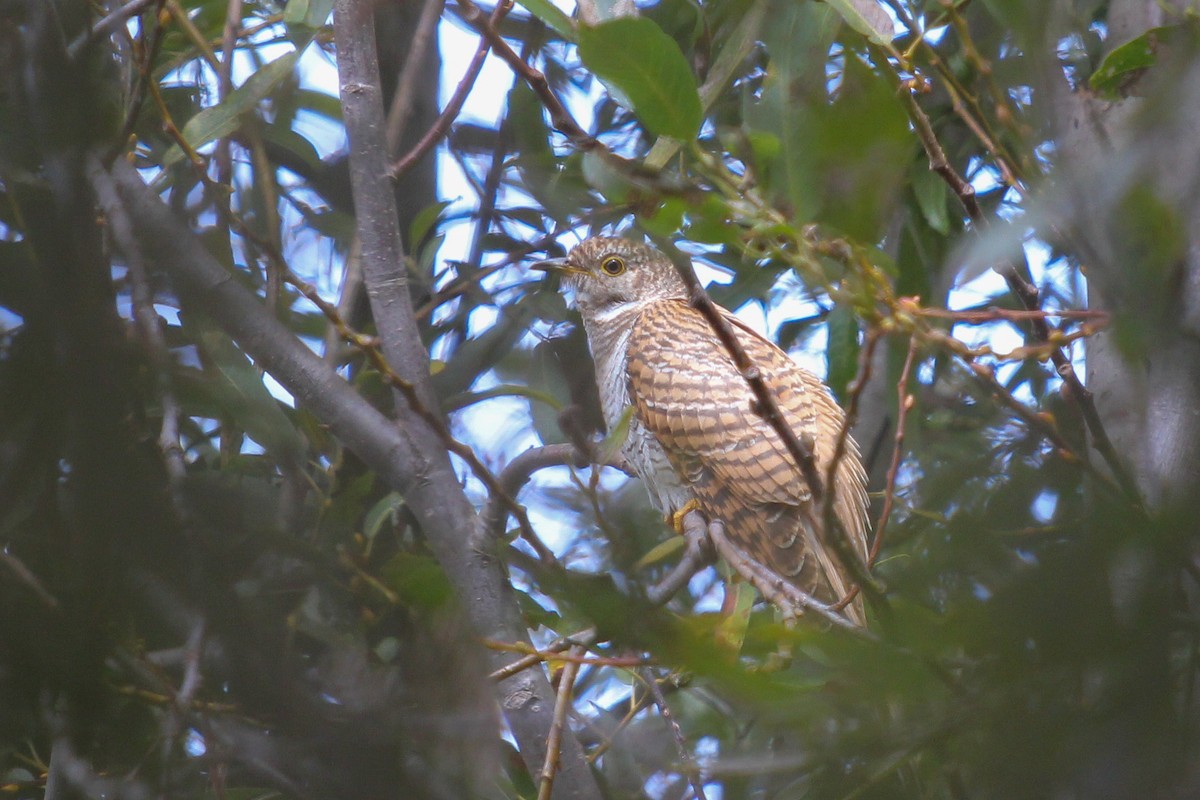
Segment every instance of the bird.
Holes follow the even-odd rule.
[[[610,431],[618,430],[628,418],[628,430],[620,452],[647,487],[652,504],[669,518],[697,507],[709,521],[721,520],[729,538],[755,560],[821,602],[833,604],[848,596],[854,584],[831,548],[823,531],[822,511],[779,432],[762,415],[751,388],[706,318],[690,303],[687,286],[669,257],[651,246],[623,238],[596,236],[578,243],[564,258],[538,262],[536,268],[560,273],[582,319],[594,363],[604,419]],[[718,307],[780,406],[785,421],[802,441],[810,441],[819,475],[825,476],[846,416],[822,381],[726,309]],[[858,559],[867,560],[867,504],[866,477],[856,443],[848,436],[831,490],[835,491],[833,510]],[[860,596],[844,608],[853,623],[866,624]]]

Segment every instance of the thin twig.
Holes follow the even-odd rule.
[[[489,679],[498,682],[506,679],[546,660],[548,654],[556,654],[575,646],[588,647],[596,640],[597,632],[593,626],[570,636],[561,637],[542,650],[533,652],[512,663],[497,670],[489,675]]]
[[[1110,314],[1104,310],[1088,309],[1046,310],[1040,309],[1008,309],[992,307],[986,309],[964,310],[954,310],[931,307],[921,307],[914,304],[904,306],[904,310],[918,316],[952,320],[963,324],[986,324],[998,321],[1008,321],[1013,322],[1055,318],[1078,320],[1094,320],[1106,324],[1110,319]]]
[[[698,514],[689,514],[684,517],[682,525],[686,545],[684,555],[671,571],[657,584],[647,588],[645,592],[647,599],[654,605],[666,604],[678,591],[684,587],[697,572],[713,563],[715,559],[715,552],[702,516]]]
[[[689,749],[688,745],[678,721],[670,708],[655,676],[648,669],[643,671],[643,680],[662,716],[672,733],[687,779],[693,790],[695,800],[707,800],[703,787],[704,783],[702,775]]]
[[[582,665],[608,666],[628,669],[653,665],[653,661],[645,656],[614,656],[586,655],[582,645],[573,639],[562,648],[550,648],[539,650],[523,642],[509,643],[486,639],[482,643],[491,650],[525,654],[519,664],[524,664],[527,658],[531,663],[574,663]],[[493,676],[504,677],[515,673],[512,664],[493,674]]]
[[[96,41],[123,29],[129,19],[140,14],[149,6],[159,0],[131,0],[124,5],[107,15],[88,31],[72,42],[68,49],[68,57],[72,60],[76,59],[87,46]]]
[[[539,780],[538,800],[549,800],[558,766],[563,731],[566,725],[566,718],[571,705],[574,684],[580,665],[577,661],[566,661],[560,675],[553,720],[548,734],[546,756]],[[576,656],[582,653],[582,648],[573,647],[567,652]]]
[[[403,139],[411,114],[419,77],[427,66],[427,57],[431,42],[435,39],[437,29],[446,0],[425,0],[419,19],[409,42],[408,51],[399,76],[398,85],[392,96],[386,119],[386,130],[385,139],[389,156],[397,153]]]
[[[1092,394],[1082,383],[1068,357],[1060,347],[1053,347],[1050,357],[1058,374],[1066,386],[1068,399],[1078,407],[1092,436],[1094,446],[1104,459],[1120,488],[1136,506],[1141,507],[1140,492],[1114,448],[1096,408]],[[979,205],[973,186],[962,178],[949,162],[927,116],[910,91],[900,91],[916,133],[925,150],[932,170],[941,176],[954,193],[977,229],[986,228],[988,221]],[[1015,264],[1005,263],[994,267],[1004,280],[1012,293],[1027,311],[1040,311],[1040,298],[1038,288],[1018,270]],[[1045,317],[1034,317],[1030,321],[1032,334],[1037,342],[1049,343],[1052,335]]]
[[[16,556],[0,548],[0,565],[4,566],[15,576],[17,580],[31,590],[41,603],[50,609],[56,609],[59,605],[57,598],[46,589],[34,573]]]
[[[363,353],[387,384],[399,392],[411,410],[430,427],[448,450],[463,459],[474,475],[484,484],[492,498],[498,499],[517,519],[522,538],[526,540],[545,564],[556,564],[556,557],[535,533],[526,511],[501,485],[495,475],[483,464],[470,446],[454,437],[441,417],[425,406],[417,395],[416,388],[397,374],[385,358],[376,339],[352,330],[341,318],[336,308],[322,297],[313,286],[302,280],[289,269],[284,275],[286,281],[296,288],[325,315],[344,339]]]
[[[512,70],[526,82],[539,98],[549,113],[552,125],[570,139],[575,146],[585,151],[601,147],[600,143],[577,123],[550,87],[543,73],[529,65],[507,43],[495,28],[490,24],[486,15],[470,0],[460,0],[461,17],[489,41],[497,56],[506,62]]]
[[[916,337],[911,337],[905,361],[897,384],[898,414],[892,457],[887,474],[883,505],[875,530],[875,536],[868,557],[868,564],[873,564],[877,558],[882,546],[894,502],[897,477],[903,454],[903,445],[906,434],[906,424],[908,413],[914,405],[914,397],[908,393],[908,382],[915,362],[918,345]]]
[[[134,47],[135,56],[140,50],[143,56],[138,65],[138,76],[134,90],[131,94],[127,111],[120,135],[114,141],[114,145],[107,153],[103,161],[106,166],[110,165],[125,148],[133,134],[148,90],[157,90],[157,82],[152,78],[153,66],[161,49],[165,28],[162,17],[162,10],[166,0],[158,0],[154,15],[153,32],[150,37],[150,44],[148,48],[135,42]]]
[[[875,350],[882,335],[879,329],[873,327],[868,329],[866,340],[860,354],[859,364],[856,376],[849,388],[849,398],[845,408],[842,424],[836,438],[832,457],[826,471],[825,479],[830,489],[823,502],[821,515],[824,531],[836,524],[834,508],[838,483],[836,479],[838,467],[844,456],[851,429],[856,420],[862,393],[870,379]],[[862,591],[862,584],[856,584],[850,588],[834,607],[838,611],[850,607],[854,616],[864,619],[861,605],[850,606]],[[875,600],[882,600],[882,592],[873,592]],[[855,558],[859,557],[859,552],[854,552]],[[869,566],[864,563],[864,572]]]
[[[445,135],[458,116],[466,99],[479,75],[487,55],[492,46],[492,41],[485,36],[481,40],[454,93],[435,122],[416,144],[403,156],[395,161],[389,168],[389,174],[394,180],[399,178],[432,149]],[[502,0],[496,6],[487,22],[489,30],[505,16],[513,5],[512,0]],[[389,116],[389,147],[394,148],[399,147],[399,136],[391,140],[391,121]]]

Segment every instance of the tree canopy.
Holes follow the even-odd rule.
[[[0,3],[0,797],[840,798],[1187,797],[1199,794],[1196,512],[1200,510],[1200,35],[1195,4],[1149,0],[738,0],[477,4],[471,0],[9,0]],[[596,232],[649,239],[695,269],[708,292],[823,376],[851,419],[871,480],[873,533],[864,630],[840,624],[837,610],[769,602],[708,551],[703,525],[675,537],[614,459],[625,429],[604,430],[585,338],[557,280],[527,268]],[[485,66],[508,81],[495,120],[463,112]]]

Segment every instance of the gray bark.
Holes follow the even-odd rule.
[[[1149,509],[1196,509],[1200,497],[1200,369],[1200,153],[1195,132],[1200,129],[1200,65],[1193,53],[1163,48],[1158,63],[1133,89],[1132,95],[1116,103],[1100,99],[1085,90],[1069,91],[1061,76],[1054,86],[1060,156],[1059,185],[1065,190],[1068,225],[1086,261],[1090,306],[1111,311],[1121,320],[1116,327],[1090,340],[1087,351],[1087,381],[1114,445],[1126,458]],[[1184,245],[1175,260],[1157,273],[1120,223],[1132,191],[1143,191],[1160,203]],[[1109,47],[1116,47],[1152,27],[1170,21],[1154,0],[1114,0],[1110,9]],[[1143,333],[1148,344],[1143,350],[1119,348],[1119,336],[1132,325]]]

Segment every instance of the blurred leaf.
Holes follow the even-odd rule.
[[[758,592],[753,586],[742,580],[727,575],[725,585],[725,606],[729,611],[721,620],[716,634],[719,642],[735,653],[741,652],[749,626],[754,605],[758,599]]]
[[[624,202],[628,192],[628,182],[624,174],[618,171],[611,166],[606,155],[597,150],[591,150],[583,155],[582,166],[583,176],[591,187],[601,193],[609,203],[617,204]]]
[[[574,22],[558,7],[548,0],[520,0],[520,4],[534,16],[539,19],[561,36],[564,40],[572,42],[576,41],[576,32]]]
[[[770,4],[768,0],[754,0],[753,4],[740,19],[736,28],[721,44],[721,50],[699,92],[703,113],[707,113],[716,101],[729,87],[735,78],[738,69],[758,44],[760,31]],[[682,143],[677,139],[662,137],[654,144],[644,161],[645,167],[651,170],[661,169],[680,150]]]
[[[442,570],[434,559],[428,556],[402,552],[392,557],[380,570],[380,577],[387,586],[398,595],[405,604],[424,609],[438,609],[446,607],[454,598],[453,589]]]
[[[1178,24],[1149,29],[1132,39],[1112,49],[1089,78],[1089,87],[1098,94],[1110,100],[1116,100],[1120,98],[1123,88],[1156,63],[1161,40],[1168,37],[1178,29]]]
[[[894,37],[894,29],[890,15],[876,0],[825,0],[853,30],[861,34],[874,43],[880,45],[888,45]]]
[[[929,226],[935,231],[944,235],[949,232],[950,224],[948,209],[948,189],[943,178],[925,165],[918,164],[914,166],[913,183],[913,190],[917,203]]]
[[[567,441],[559,428],[559,410],[571,403],[571,394],[564,374],[556,339],[540,341],[535,347],[530,363],[528,383],[533,390],[552,399],[554,404],[531,402],[530,408],[534,429],[544,444],[561,443]]]
[[[291,128],[273,124],[259,126],[260,132],[265,140],[279,146],[295,156],[302,162],[311,169],[316,170],[321,168],[323,164],[316,149],[308,139],[296,132]]]
[[[699,129],[703,113],[692,72],[678,45],[653,22],[644,18],[620,18],[592,27],[584,27],[580,33],[579,52],[584,63],[600,77],[618,87],[626,94],[639,118],[654,133],[685,140],[694,138]]]
[[[673,536],[654,547],[640,558],[634,565],[634,569],[641,569],[658,564],[678,553],[686,546],[687,542],[682,536]]]
[[[389,492],[374,505],[367,513],[363,522],[363,535],[368,542],[373,541],[385,524],[395,519],[396,513],[406,505],[403,496],[396,492]]]
[[[860,348],[858,337],[859,333],[858,320],[849,308],[839,305],[833,309],[827,317],[828,333],[827,363],[828,367],[827,382],[835,397],[843,404],[848,400],[848,386],[857,374],[858,360]]]
[[[277,400],[268,391],[259,372],[223,331],[201,314],[189,312],[181,318],[222,378],[221,382],[210,382],[208,386],[225,411],[243,429],[281,464],[294,469],[304,464],[306,445]]]
[[[332,12],[335,0],[288,0],[284,10],[284,22],[289,25],[299,25],[309,28],[318,28],[324,25]]]
[[[303,48],[297,48],[260,68],[251,74],[242,85],[232,91],[221,103],[202,110],[189,120],[181,133],[193,149],[232,134],[241,126],[243,115],[249,114],[276,88],[292,75]],[[173,145],[163,157],[163,167],[168,168],[182,159],[185,155],[179,145]]]
[[[408,233],[407,243],[411,248],[423,241],[428,234],[438,223],[446,209],[450,205],[450,201],[439,201],[423,209],[412,219]]]

